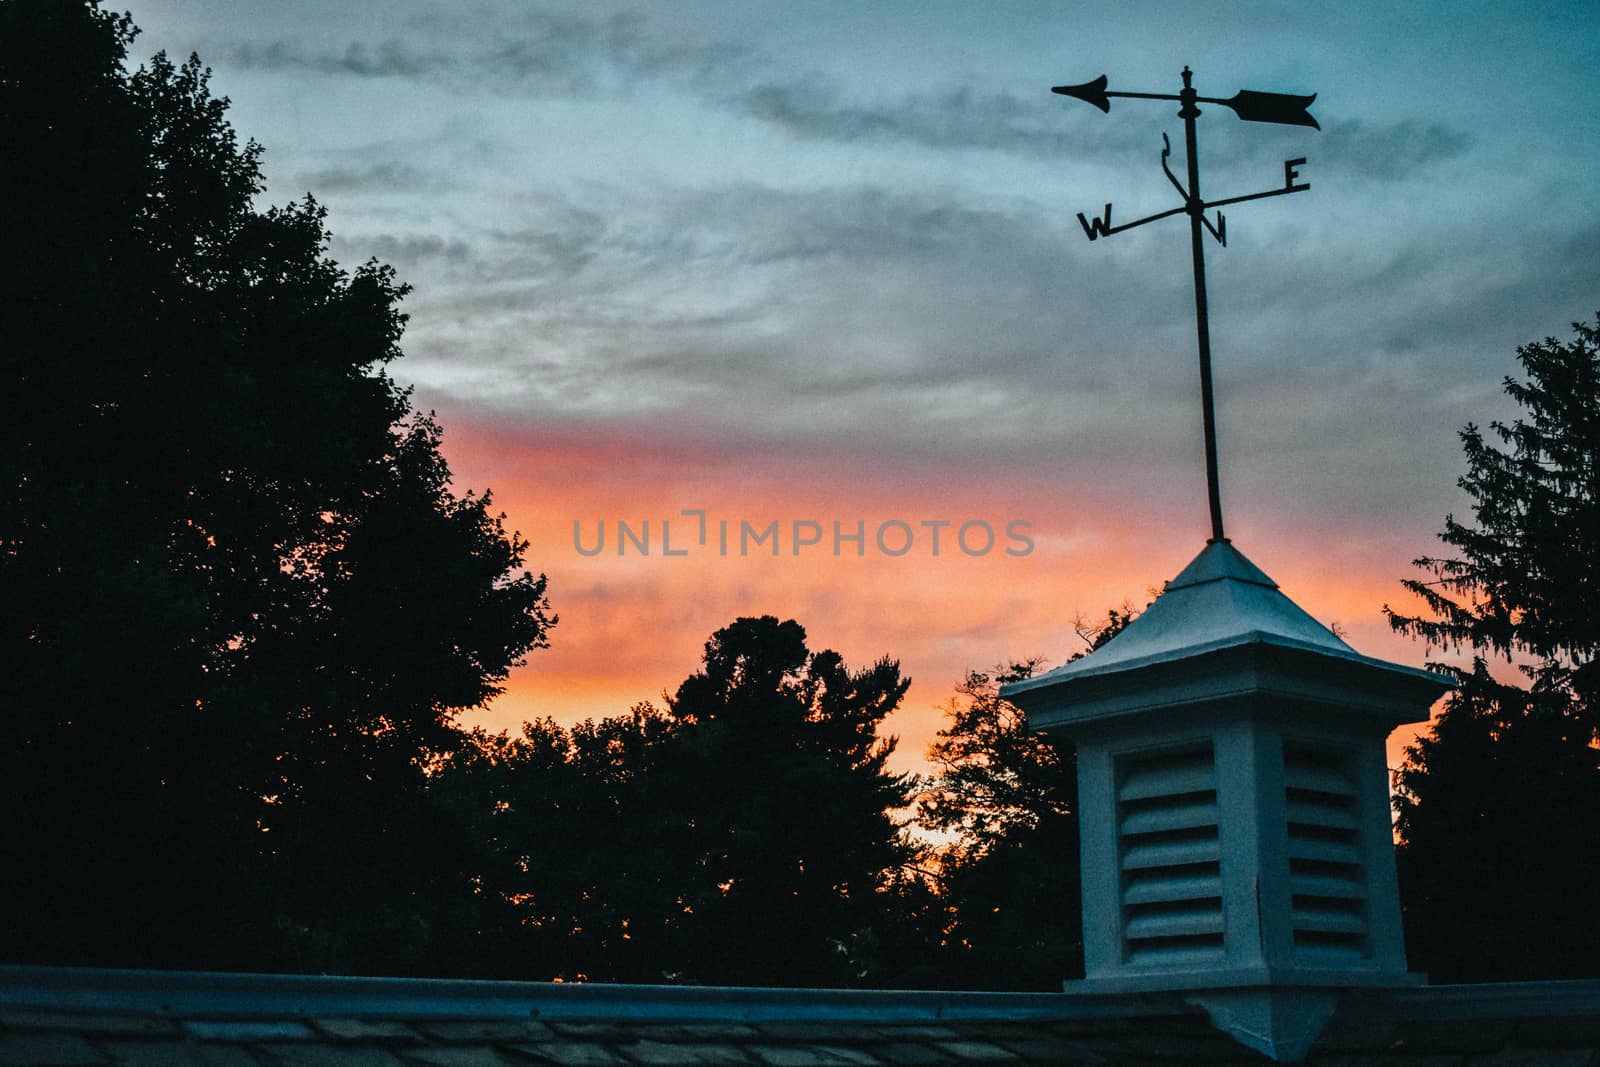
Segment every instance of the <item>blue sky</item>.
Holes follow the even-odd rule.
[[[1458,428],[1511,413],[1500,391],[1518,343],[1568,329],[1600,308],[1600,169],[1593,165],[1600,9],[1591,4],[672,3],[227,3],[139,0],[134,55],[201,53],[241,132],[263,143],[271,203],[312,192],[329,207],[339,260],[384,259],[413,285],[405,360],[392,369],[461,436],[488,443],[452,458],[466,484],[497,486],[563,614],[549,674],[620,601],[646,626],[677,579],[578,561],[561,533],[573,519],[624,514],[641,498],[629,455],[684,472],[682,498],[655,493],[650,507],[691,507],[709,482],[747,488],[746,509],[785,518],[784,487],[807,487],[806,507],[893,497],[899,507],[1032,515],[1041,548],[1021,589],[997,572],[861,574],[823,571],[770,586],[775,612],[900,618],[898,590],[919,582],[942,585],[969,616],[946,631],[992,638],[924,641],[903,624],[812,626],[814,641],[907,657],[935,684],[1001,656],[1068,653],[1064,617],[1132,597],[1180,569],[1206,537],[1187,236],[1181,217],[1089,244],[1074,217],[1111,201],[1120,220],[1176,205],[1158,162],[1163,131],[1182,142],[1174,104],[1114,100],[1109,116],[1048,90],[1106,73],[1113,89],[1175,93],[1185,63],[1203,96],[1253,89],[1315,94],[1320,130],[1243,123],[1215,106],[1199,119],[1203,188],[1213,198],[1279,186],[1283,160],[1304,155],[1311,191],[1229,209],[1227,248],[1207,248],[1225,505],[1234,539],[1315,614],[1322,597],[1365,651],[1384,653],[1378,591],[1351,607],[1328,588],[1392,589],[1461,498]],[[657,661],[616,669],[646,696],[688,673],[703,635],[762,602],[763,578],[704,571],[670,613],[686,635]],[[527,707],[570,711],[553,681]],[[880,598],[874,609],[838,607],[864,588]]]

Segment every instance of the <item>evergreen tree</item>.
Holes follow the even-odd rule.
[[[1442,981],[1600,975],[1600,932],[1594,922],[1594,901],[1600,898],[1600,720],[1595,706],[1600,630],[1600,328],[1577,323],[1571,343],[1550,339],[1518,348],[1527,380],[1506,379],[1506,391],[1526,412],[1510,424],[1491,422],[1489,439],[1471,424],[1462,433],[1468,471],[1458,484],[1472,497],[1474,523],[1447,518],[1440,538],[1459,555],[1416,561],[1431,577],[1403,583],[1429,610],[1426,618],[1385,610],[1396,629],[1440,646],[1474,652],[1470,670],[1436,665],[1455,674],[1458,684],[1431,730],[1409,749],[1395,784],[1401,882],[1412,963]],[[1499,680],[1488,670],[1491,657],[1514,663],[1528,685]]]

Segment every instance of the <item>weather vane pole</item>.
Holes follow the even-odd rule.
[[[1184,120],[1187,163],[1187,186],[1181,183],[1166,164],[1172,148],[1165,134],[1161,162],[1165,174],[1185,201],[1182,206],[1119,225],[1112,225],[1112,204],[1106,203],[1101,217],[1091,219],[1079,212],[1080,223],[1090,241],[1180,213],[1188,213],[1190,221],[1204,436],[1212,541],[1225,541],[1219,485],[1204,258],[1203,231],[1208,231],[1221,245],[1226,245],[1225,216],[1219,211],[1214,225],[1204,212],[1211,208],[1307,190],[1310,183],[1300,182],[1297,168],[1307,163],[1304,157],[1284,161],[1284,187],[1206,202],[1201,196],[1195,120],[1201,113],[1197,103],[1210,103],[1230,107],[1241,120],[1320,127],[1307,110],[1317,94],[1306,96],[1242,90],[1229,99],[1200,97],[1191,84],[1192,73],[1186,65],[1182,72],[1183,87],[1179,95],[1109,91],[1105,74],[1086,84],[1054,87],[1052,92],[1081,99],[1109,113],[1109,97],[1179,101],[1178,116]]]

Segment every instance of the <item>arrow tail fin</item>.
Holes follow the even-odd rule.
[[[1241,120],[1307,126],[1320,129],[1320,125],[1307,109],[1316,98],[1317,93],[1306,96],[1246,90],[1240,90],[1235,96],[1223,103],[1233,109]]]

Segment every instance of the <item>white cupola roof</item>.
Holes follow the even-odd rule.
[[[1165,589],[1149,609],[1102,648],[1042,678],[1059,678],[1114,669],[1126,669],[1160,658],[1184,657],[1227,646],[1255,642],[1316,648],[1335,655],[1356,656],[1352,648],[1281,593],[1277,584],[1229,542],[1221,541],[1209,544]]]
[[[1143,613],[1102,647],[1053,671],[1006,686],[1003,696],[1024,707],[1034,727],[1045,731],[1136,710],[1148,710],[1168,699],[1188,704],[1208,691],[1217,696],[1231,688],[1278,684],[1301,690],[1319,681],[1373,690],[1373,701],[1346,709],[1353,713],[1391,717],[1393,724],[1417,720],[1417,699],[1430,703],[1451,681],[1439,675],[1362,655],[1283,594],[1276,583],[1227,540],[1209,542]],[[1160,694],[1160,679],[1183,675],[1182,692]]]

